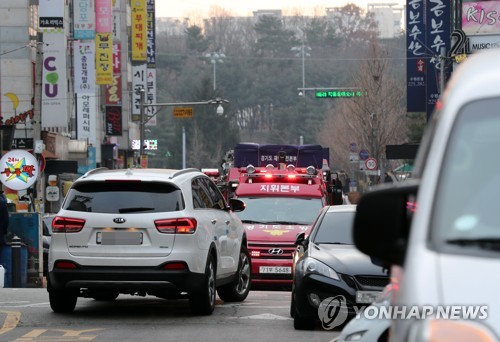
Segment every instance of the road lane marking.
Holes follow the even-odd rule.
[[[20,320],[21,314],[20,312],[10,311],[0,311],[0,314],[6,314],[6,317],[3,325],[0,329],[0,335],[1,335],[12,330],[17,327],[18,324]]]
[[[251,319],[270,320],[292,320],[292,318],[283,316],[281,316],[269,313],[263,313],[265,314],[254,315],[250,316],[236,317],[233,318],[242,319]]]

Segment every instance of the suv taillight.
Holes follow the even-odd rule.
[[[53,233],[73,233],[81,231],[85,224],[85,220],[76,218],[60,217],[58,216],[53,219],[52,224],[52,229]]]
[[[191,234],[195,233],[197,227],[197,223],[196,219],[192,218],[176,218],[172,219],[162,219],[154,221],[156,227],[159,232],[169,234]]]

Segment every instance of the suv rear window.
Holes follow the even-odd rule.
[[[143,213],[180,211],[184,209],[184,202],[181,190],[172,185],[161,182],[83,182],[74,186],[68,193],[63,205],[63,209],[67,210],[103,213]]]

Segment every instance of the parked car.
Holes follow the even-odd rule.
[[[500,186],[499,160],[496,156],[500,145],[500,49],[476,52],[455,70],[438,102],[427,127],[418,151],[414,166],[413,179],[390,186],[382,186],[362,196],[356,212],[354,235],[356,246],[362,251],[387,264],[401,266],[398,295],[394,297],[392,305],[410,310],[426,306],[427,315],[397,316],[391,322],[390,341],[497,341],[500,336],[500,304],[496,298],[500,260],[500,214],[498,197]]]
[[[352,227],[357,205],[324,206],[313,226],[310,235],[306,238],[304,233],[298,234],[296,242],[297,250],[294,256],[293,281],[290,312],[294,319],[294,329],[309,330],[314,328],[318,318],[318,309],[323,301],[336,296],[342,296],[347,311],[343,313],[350,319],[356,314],[355,306],[361,308],[369,305],[374,301],[389,282],[388,271],[382,267],[374,264],[370,258],[357,250],[352,239]]]
[[[119,294],[138,295],[144,296],[149,295],[165,298],[189,298],[190,309],[197,314],[211,314],[214,309],[217,291],[220,298],[225,301],[243,301],[249,293],[251,281],[251,267],[244,227],[234,212],[244,210],[244,204],[241,200],[231,199],[228,205],[217,187],[206,175],[195,169],[174,170],[148,169],[109,170],[103,168],[90,171],[75,181],[65,197],[60,210],[52,222],[52,239],[49,252],[48,292],[51,307],[54,312],[70,312],[74,310],[78,297],[88,297],[100,300],[115,300]]]

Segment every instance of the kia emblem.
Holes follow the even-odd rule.
[[[112,220],[116,223],[121,224],[126,222],[125,218],[115,218]]]

